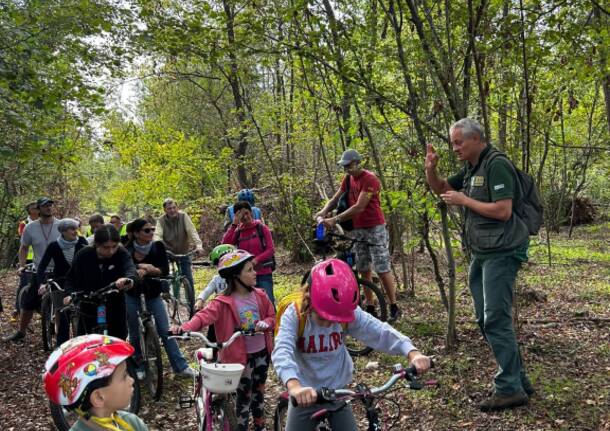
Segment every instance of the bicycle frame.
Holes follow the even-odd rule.
[[[218,351],[229,346],[239,337],[260,334],[249,331],[237,330],[226,342],[210,342],[204,334],[197,332],[186,332],[181,335],[173,335],[169,338],[173,338],[187,340],[193,338],[197,338],[210,349],[202,348],[198,349],[195,353],[195,358],[198,365],[198,375],[194,383],[193,394],[193,399],[184,402],[184,404],[196,404],[196,408],[201,412],[205,418],[205,431],[212,431],[213,428],[214,416],[212,409],[212,404],[215,399],[230,397],[234,392],[228,393],[220,393],[214,392],[206,388],[203,384],[202,366],[208,364],[217,364],[213,359]],[[221,420],[223,420],[223,427],[224,431],[231,431],[230,420],[226,416],[235,415],[235,412],[225,412],[223,407],[221,407]],[[199,425],[199,429],[203,430],[200,415],[198,413]],[[234,364],[225,364],[228,365],[236,365]],[[183,404],[181,399],[181,405]]]

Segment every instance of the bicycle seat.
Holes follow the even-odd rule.
[[[199,348],[196,352],[196,356],[198,361],[203,361],[201,360],[209,361],[213,360],[213,349],[211,348]]]

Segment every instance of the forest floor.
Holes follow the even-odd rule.
[[[531,260],[520,274],[518,282],[518,337],[527,369],[537,391],[528,406],[500,413],[484,414],[476,406],[490,391],[495,370],[494,361],[474,322],[464,266],[459,269],[457,282],[458,322],[458,345],[455,351],[447,354],[444,350],[446,317],[426,254],[417,256],[415,297],[400,294],[400,303],[403,313],[396,327],[411,338],[424,353],[435,355],[436,367],[428,376],[439,381],[439,386],[414,392],[400,386],[383,403],[383,413],[398,419],[393,430],[544,430],[553,429],[576,430],[610,430],[610,224],[579,227],[570,240],[564,232],[552,236],[553,266],[548,265],[546,244],[532,240]],[[41,348],[39,321],[36,316],[26,342],[0,345],[0,427],[3,431],[53,429],[41,382],[41,375],[47,354]],[[165,392],[160,403],[144,398],[140,414],[151,430],[184,430],[196,428],[194,410],[178,408],[178,395],[189,392],[189,384],[167,372]],[[355,381],[378,384],[384,381],[398,358],[374,353],[367,357],[356,359]],[[0,337],[8,334],[16,328],[9,320],[16,279],[14,271],[0,276],[0,290],[5,308],[0,318]],[[276,278],[276,298],[296,287],[303,268],[280,264]],[[267,395],[267,406],[270,430],[275,399],[281,388],[274,373],[270,372]],[[212,271],[199,271],[196,278],[199,287],[212,276]],[[190,359],[197,344],[187,343],[183,348]],[[379,362],[379,367],[371,371],[364,370],[369,361]],[[388,423],[394,419],[384,416]]]

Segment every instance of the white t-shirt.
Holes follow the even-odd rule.
[[[41,224],[39,219],[27,224],[25,227],[21,240],[21,245],[30,246],[32,247],[34,255],[34,263],[36,267],[38,266],[48,245],[57,240],[60,235],[58,228],[59,220],[53,217],[53,223],[45,224]],[[48,265],[48,270],[52,270],[53,266],[52,262]]]

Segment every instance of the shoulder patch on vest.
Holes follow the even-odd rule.
[[[504,184],[497,184],[499,185],[495,185],[494,188],[495,191],[500,190],[506,187],[505,186]]]

